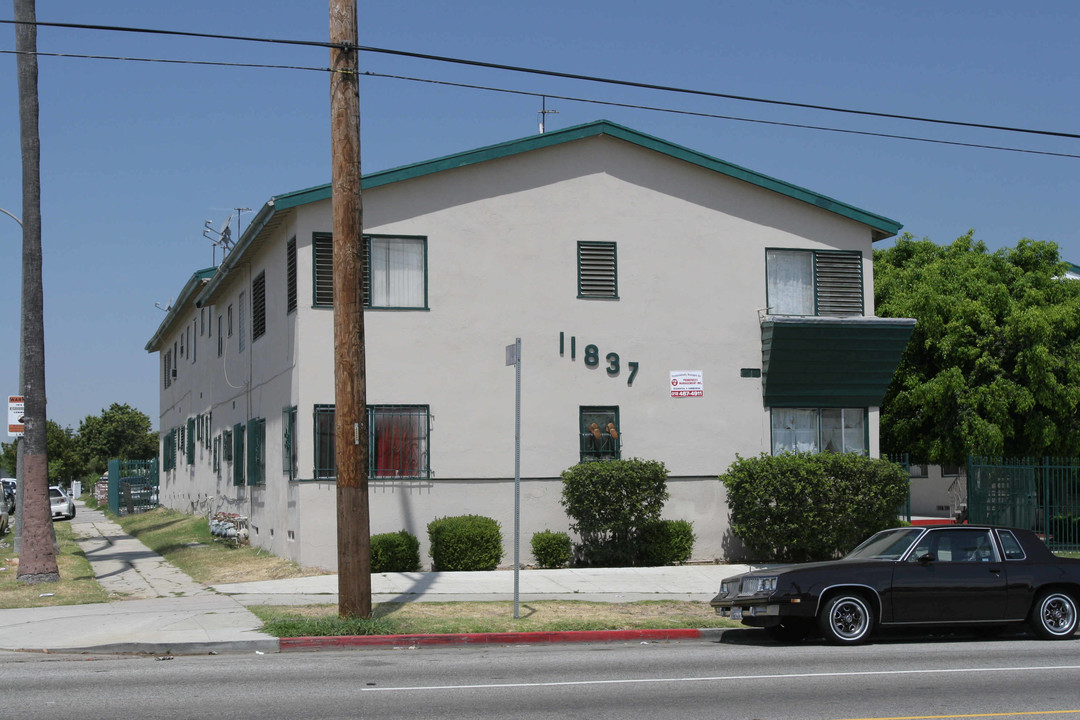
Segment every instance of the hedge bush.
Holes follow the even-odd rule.
[[[797,562],[834,558],[849,551],[872,533],[898,524],[898,511],[907,498],[909,478],[900,465],[851,453],[788,453],[784,455],[737,459],[720,479],[726,485],[732,532],[741,539],[758,560]]]
[[[641,564],[640,532],[644,527],[659,520],[664,504],[669,496],[666,486],[667,470],[663,462],[634,459],[580,463],[564,471],[561,503],[572,520],[571,529],[579,535],[580,543],[575,548],[575,560],[579,565],[602,566],[628,566]]]
[[[562,568],[569,564],[573,556],[571,539],[567,533],[544,530],[533,535],[531,539],[532,553],[539,567],[546,569]]]
[[[475,515],[458,516],[438,518],[429,523],[427,527],[430,543],[429,553],[433,561],[432,570],[437,571],[456,571],[495,570],[503,555],[501,529],[499,523],[491,518]]]
[[[690,521],[682,520],[661,520],[644,526],[640,534],[640,565],[655,567],[687,562],[691,557],[696,537]]]
[[[415,572],[421,569],[419,546],[419,539],[403,529],[397,532],[373,535],[370,539],[370,556],[371,572],[376,573],[399,572]]]

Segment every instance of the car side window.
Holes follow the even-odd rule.
[[[1011,531],[1003,530],[999,530],[998,534],[1005,556],[1006,560],[1021,560],[1026,558],[1026,554],[1015,536]]]
[[[965,531],[960,533],[962,545],[959,560],[966,562],[991,562],[997,560],[997,554],[989,531]]]
[[[933,533],[928,533],[918,542],[907,558],[908,562],[918,562],[922,558],[931,553]]]
[[[990,562],[998,560],[989,530],[976,530],[953,530],[931,531],[921,539],[908,559],[914,562],[927,555],[932,555],[935,562]]]

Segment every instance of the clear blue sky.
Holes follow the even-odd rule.
[[[143,348],[164,316],[154,305],[174,298],[193,271],[212,265],[211,245],[202,237],[204,219],[219,227],[234,207],[258,208],[272,195],[330,181],[329,80],[325,72],[40,57],[43,224],[48,414],[69,427],[114,402],[130,403],[157,421],[159,365]],[[971,122],[1075,132],[1080,111],[1080,65],[1076,56],[1080,3],[1070,0],[1034,2],[699,1],[379,2],[360,1],[360,44],[756,97]],[[860,136],[549,99],[551,129],[604,118],[794,183],[899,221],[914,235],[947,244],[970,228],[992,248],[1015,245],[1022,237],[1058,242],[1065,258],[1080,263],[1080,160]],[[361,84],[363,170],[374,171],[533,134],[537,129],[538,98],[372,77]],[[363,53],[362,70],[740,117],[1077,154],[1080,141],[880,119],[639,90]],[[186,2],[37,0],[38,20],[321,41],[328,39],[327,3],[272,0],[193,0]],[[38,51],[326,67],[328,50],[239,42],[40,28]],[[17,392],[20,237],[18,225],[0,215],[0,395]],[[22,215],[15,55],[0,56],[0,207]],[[0,25],[0,50],[14,50],[14,26]],[[12,19],[11,2],[0,7],[0,19]]]

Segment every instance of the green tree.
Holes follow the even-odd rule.
[[[946,247],[905,235],[891,248],[875,251],[875,288],[877,315],[884,317],[912,317],[918,321],[907,349],[882,404],[881,427],[883,451],[892,453],[907,452],[920,461],[947,464],[963,463],[969,454],[1003,456],[1075,455],[1080,443],[1080,281],[1068,280],[1056,244],[1025,239],[1016,246],[991,253],[970,232]]]
[[[16,473],[16,464],[17,460],[16,453],[16,445],[14,441],[10,443],[0,443],[0,473],[4,477],[15,477]]]
[[[50,484],[70,484],[71,480],[83,477],[86,473],[86,465],[80,449],[79,439],[71,428],[65,428],[50,419],[47,423],[47,452]]]
[[[78,435],[80,448],[87,472],[97,474],[104,472],[110,459],[150,459],[157,455],[158,434],[151,431],[151,422],[148,416],[126,404],[113,403],[98,416],[87,416],[80,424]]]

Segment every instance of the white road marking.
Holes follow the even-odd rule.
[[[1037,672],[1051,670],[1080,670],[1080,665],[1059,666],[966,668],[868,671],[844,672],[706,676],[702,677],[648,678],[601,680],[474,684],[460,685],[373,687],[362,688],[361,692],[396,692],[528,688],[641,684],[659,684],[701,682],[718,682],[738,680],[763,680],[884,676],[931,674],[937,675],[946,674],[1001,672]]]

